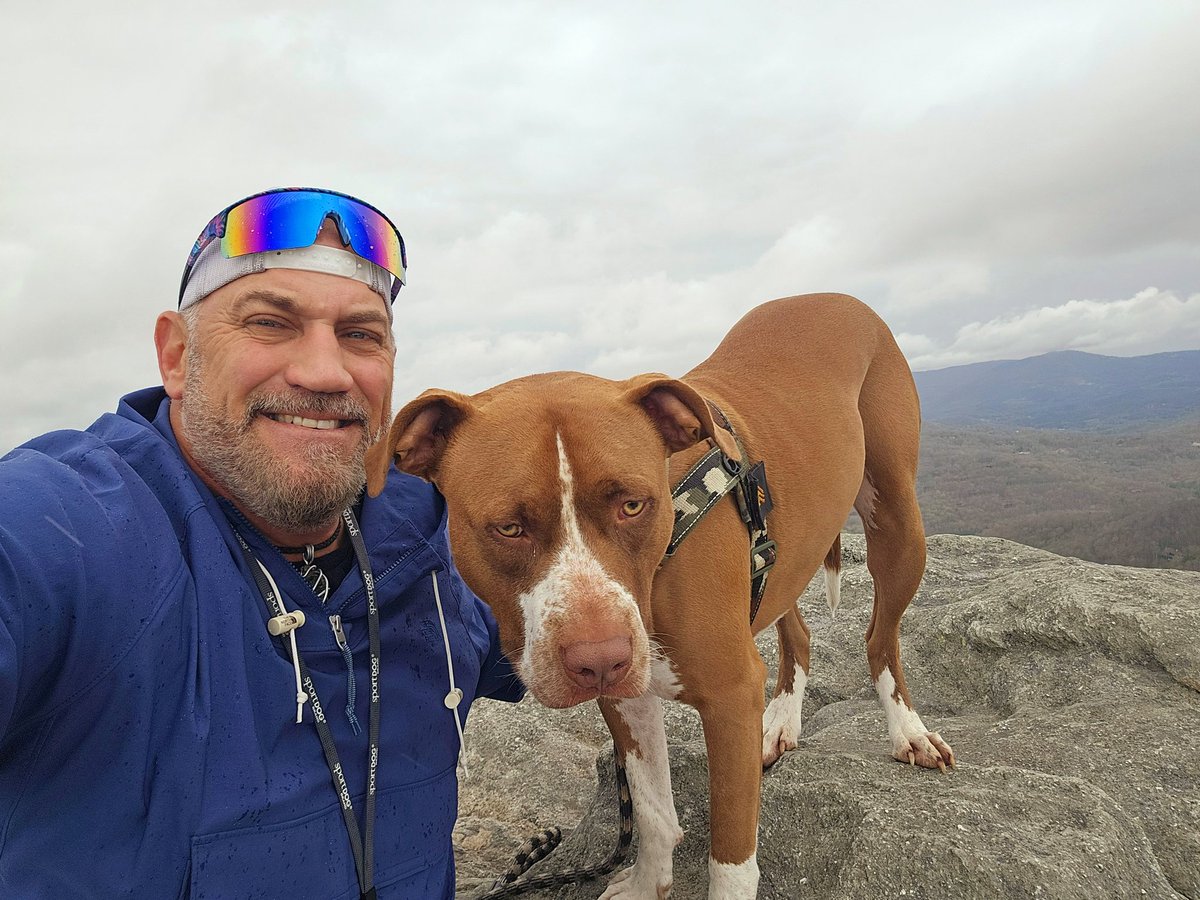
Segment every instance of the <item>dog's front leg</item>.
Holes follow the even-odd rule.
[[[648,693],[636,698],[613,701],[601,699],[600,704],[603,715],[614,737],[617,752],[623,760],[627,771],[639,841],[638,855],[635,864],[615,875],[601,899],[657,900],[668,896],[672,885],[672,858],[674,849],[683,838],[673,801],[661,699]]]
[[[695,704],[701,715],[707,749],[710,786],[710,821],[711,847],[709,863],[709,900],[753,900],[757,895],[759,872],[756,853],[761,781],[761,723],[763,707],[763,665],[755,653],[753,663],[747,662],[741,677],[697,698]]]

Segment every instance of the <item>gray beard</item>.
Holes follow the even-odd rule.
[[[297,391],[284,394],[259,392],[248,397],[244,419],[232,422],[225,411],[217,408],[207,392],[201,355],[194,341],[187,347],[187,372],[181,406],[181,422],[194,459],[239,507],[286,531],[310,531],[327,525],[356,500],[365,483],[365,452],[383,430],[371,431],[369,412],[355,400],[344,395]],[[251,430],[254,418],[264,410],[288,414],[318,412],[330,418],[361,421],[364,435],[349,457],[331,447],[312,447],[300,467],[275,457]]]

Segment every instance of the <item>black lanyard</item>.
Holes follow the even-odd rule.
[[[368,774],[363,834],[361,835],[351,801],[350,793],[334,742],[313,682],[303,660],[296,651],[303,687],[311,702],[316,729],[341,807],[354,859],[361,900],[375,900],[376,894],[373,884],[375,807],[379,749],[380,715],[380,629],[374,582],[361,532],[352,510],[347,508],[342,515],[352,543],[366,592],[370,653],[370,700]],[[234,530],[256,585],[273,617],[284,615],[283,607],[245,540]]]

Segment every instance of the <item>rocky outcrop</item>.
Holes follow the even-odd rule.
[[[759,848],[762,898],[1096,898],[1101,897],[1200,898],[1200,574],[1103,566],[1057,556],[997,539],[945,536],[930,538],[927,577],[902,626],[902,641],[908,680],[920,713],[954,746],[960,765],[950,775],[910,768],[890,759],[883,718],[867,675],[862,639],[870,613],[871,588],[861,536],[844,535],[843,605],[831,620],[820,586],[813,584],[799,602],[813,633],[813,660],[801,744],[764,775]],[[485,702],[474,708],[467,733],[470,776],[464,786],[457,834],[460,898],[473,897],[503,869],[524,838],[550,823],[572,828],[565,842],[535,873],[598,862],[617,839],[608,732],[593,704],[567,711],[543,709],[529,700],[515,707]],[[692,710],[668,703],[668,728],[677,808],[687,836],[675,855],[675,898],[704,898],[707,875],[707,772],[699,719]],[[595,882],[529,894],[534,897],[595,898],[604,886]],[[758,642],[770,668],[776,656],[773,632]]]

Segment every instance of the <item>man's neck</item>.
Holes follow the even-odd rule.
[[[336,534],[336,539],[320,550],[316,550],[314,555],[318,557],[338,549],[346,539],[345,530],[340,528],[341,518],[340,513],[330,521],[314,528],[297,531],[279,529],[260,517],[247,510],[234,499],[226,497],[263,536],[278,548],[301,548],[300,553],[284,554],[287,559],[300,559],[303,554],[303,548],[308,545],[316,546],[325,542]]]

